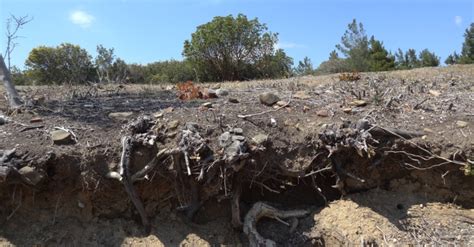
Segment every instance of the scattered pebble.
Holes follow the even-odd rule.
[[[434,96],[437,97],[441,94],[439,91],[433,90],[429,90],[429,93]]]
[[[227,100],[231,103],[239,103],[239,100],[235,98],[230,98]]]
[[[173,120],[169,122],[168,125],[168,129],[172,130],[176,129],[179,125],[179,121],[177,120]]]
[[[215,92],[217,96],[221,97],[229,95],[229,91],[225,89],[220,88],[215,91]]]
[[[36,123],[44,121],[40,118],[38,117],[37,117],[33,118],[30,120],[30,123]]]
[[[133,114],[133,112],[113,112],[108,114],[109,118],[120,120],[126,120],[132,116]]]
[[[342,110],[343,112],[348,114],[352,113],[352,108],[343,108]]]
[[[305,92],[307,91],[297,91],[293,96],[294,98],[299,99],[306,100],[304,99],[309,99],[312,97],[310,96]]]
[[[367,102],[363,100],[356,100],[354,101],[353,101],[349,104],[359,107],[366,106],[367,104]]]
[[[63,130],[55,130],[50,132],[51,136],[52,139],[54,144],[58,145],[73,144],[74,142],[73,138],[70,132]]]
[[[316,115],[322,117],[327,117],[329,116],[329,112],[326,110],[320,110],[316,112]]]
[[[272,93],[268,92],[260,94],[259,99],[261,103],[267,105],[267,106],[271,106],[275,104],[276,102],[280,101],[280,98],[276,95]]]
[[[212,102],[206,102],[202,104],[202,107],[208,108],[212,108],[213,106]]]
[[[260,145],[261,145],[268,141],[268,135],[260,133],[261,134],[258,134],[252,138],[252,140],[255,144]]]
[[[460,121],[460,120],[456,122],[456,124],[459,128],[463,128],[468,126],[468,123],[464,121]]]

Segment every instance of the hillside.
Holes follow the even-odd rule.
[[[0,231],[0,245],[160,245],[171,246],[248,245],[309,246],[353,244],[452,244],[467,245],[474,241],[474,68],[473,65],[361,74],[359,81],[340,81],[338,75],[296,77],[291,79],[200,84],[201,88],[216,90],[218,98],[179,100],[174,85],[132,85],[20,87],[20,92],[27,100],[27,108],[20,112],[9,112],[3,98],[0,102],[0,110],[6,121],[0,121]]]

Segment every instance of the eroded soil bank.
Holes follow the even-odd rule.
[[[474,178],[471,174],[474,157],[474,135],[472,131],[474,112],[474,66],[456,66],[447,68],[363,74],[362,79],[355,82],[340,82],[336,76],[294,78],[288,80],[199,85],[206,88],[221,88],[228,92],[215,99],[179,101],[173,88],[144,86],[102,87],[23,88],[22,93],[31,97],[25,111],[7,114],[8,121],[0,127],[0,206],[0,244],[27,245],[164,245],[169,246],[246,245],[312,246],[350,244],[468,244],[474,242]],[[283,101],[270,106],[260,103],[259,95],[271,91]]]

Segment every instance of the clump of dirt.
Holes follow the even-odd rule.
[[[30,103],[24,111],[11,113],[0,130],[0,242],[22,245],[87,245],[91,244],[116,245],[262,245],[302,246],[356,244],[465,244],[473,241],[474,180],[472,174],[474,148],[472,127],[474,103],[472,99],[474,71],[470,65],[399,72],[362,74],[359,81],[341,82],[334,76],[294,78],[290,80],[220,84],[228,92],[215,99],[180,101],[174,89],[165,87],[113,86],[96,87],[22,88],[23,94],[30,95]],[[272,92],[282,100],[273,106],[260,104],[259,94]],[[70,142],[56,142],[52,138],[71,138]],[[219,85],[199,85],[209,91]],[[63,131],[61,136],[52,136],[52,131]]]

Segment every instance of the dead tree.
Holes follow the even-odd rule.
[[[20,97],[18,93],[15,88],[11,78],[10,72],[7,67],[5,63],[4,59],[2,55],[0,55],[0,80],[3,81],[4,86],[7,93],[7,95],[10,107],[14,109],[20,108],[22,106],[22,102]]]
[[[10,72],[11,66],[11,54],[14,50],[18,44],[14,41],[22,36],[17,36],[17,32],[25,25],[33,20],[34,19],[28,16],[29,15],[18,17],[11,15],[7,20],[6,31],[6,35],[7,41],[5,53],[5,58],[7,62],[7,67]]]

